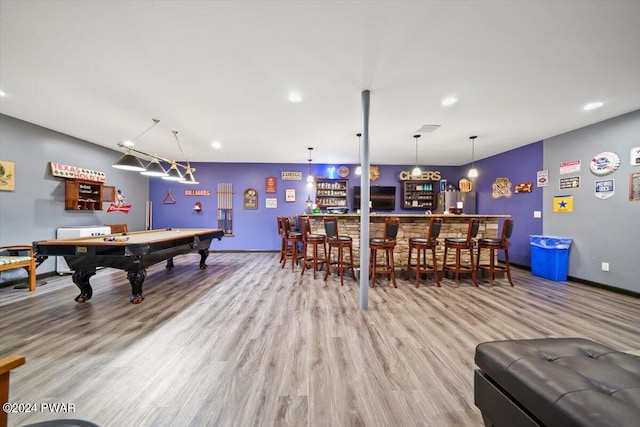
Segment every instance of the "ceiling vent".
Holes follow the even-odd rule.
[[[415,132],[419,133],[431,133],[440,128],[440,125],[424,125]]]

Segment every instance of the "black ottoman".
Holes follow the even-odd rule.
[[[483,343],[476,346],[475,359],[477,368],[474,378],[474,402],[481,410],[486,426],[599,426],[640,427],[640,357],[616,351],[606,346],[589,340],[576,338],[551,338],[545,339],[500,341]]]

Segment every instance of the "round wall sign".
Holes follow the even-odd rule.
[[[603,152],[598,154],[591,160],[590,165],[590,169],[593,174],[598,176],[602,176],[610,174],[617,170],[620,164],[620,159],[618,155],[612,152]]]

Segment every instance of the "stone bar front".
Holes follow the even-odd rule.
[[[477,238],[498,238],[499,219],[504,218],[509,218],[511,215],[421,214],[373,214],[369,216],[370,224],[370,237],[382,237],[384,232],[384,218],[394,217],[400,219],[400,226],[397,238],[397,245],[394,251],[396,270],[406,269],[408,252],[408,239],[414,237],[426,237],[428,232],[430,218],[442,218],[443,222],[439,238],[440,244],[436,251],[438,262],[438,268],[441,269],[444,252],[444,239],[448,237],[465,237],[468,229],[469,222],[473,217],[481,220]],[[311,229],[313,233],[325,234],[323,218],[335,216],[338,220],[339,234],[350,236],[353,240],[354,264],[359,266],[360,242],[360,214],[340,214],[336,215],[324,214],[311,214],[306,216],[310,218]],[[468,251],[462,251],[462,263],[469,263],[469,256]],[[488,262],[488,251],[483,251],[480,262]],[[451,254],[448,260],[452,260]]]

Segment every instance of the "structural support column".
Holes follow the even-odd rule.
[[[360,219],[361,230],[360,231],[360,308],[364,310],[368,308],[369,268],[369,248],[370,228],[369,221],[370,209],[369,205],[370,199],[370,167],[369,144],[369,122],[370,100],[370,91],[365,89],[362,93],[362,136],[360,150],[362,157],[361,161],[362,169],[360,184],[361,188]]]

